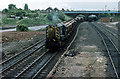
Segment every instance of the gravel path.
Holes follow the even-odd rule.
[[[101,39],[98,35],[94,29],[93,31],[93,29],[88,22],[86,22],[82,23],[79,27],[81,28],[79,28],[79,32],[76,38],[76,39],[72,45],[70,49],[70,52],[74,54],[76,56],[70,57],[72,56],[66,56],[64,57],[59,65],[56,70],[55,75],[54,73],[53,77],[112,77],[113,75],[110,67],[109,66],[110,64],[108,60],[107,62],[107,55],[104,50],[105,50],[105,49],[102,42],[101,43]]]

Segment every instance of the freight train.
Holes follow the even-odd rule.
[[[68,21],[64,21],[64,22],[53,25],[48,25],[46,28],[46,40],[45,44],[46,48],[53,49],[55,49],[61,47],[63,44],[65,39],[69,38],[69,36],[73,33],[71,33],[73,29],[77,26],[79,22],[83,21],[83,18],[82,17],[79,17],[72,19]]]

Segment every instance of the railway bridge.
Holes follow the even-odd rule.
[[[80,14],[83,15],[85,15],[86,19],[89,15],[97,15],[95,16],[100,17],[100,14],[106,14],[110,13],[111,15],[115,14],[116,15],[120,15],[120,12],[116,11],[73,11],[67,12],[68,11],[64,12],[66,15],[73,17],[75,17]]]

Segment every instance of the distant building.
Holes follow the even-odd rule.
[[[120,0],[118,3],[118,11],[120,11]]]

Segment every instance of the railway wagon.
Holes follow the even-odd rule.
[[[75,18],[68,21],[65,21],[61,23],[59,23],[55,25],[48,25],[46,28],[46,40],[45,44],[46,48],[53,49],[59,48],[59,47],[63,45],[64,42],[63,41],[70,36],[70,33],[73,28],[77,25],[80,19],[81,18]]]
[[[74,19],[71,20],[66,23],[64,23],[64,25],[67,29],[67,33],[69,33],[72,28],[73,28],[75,23],[76,23]]]

